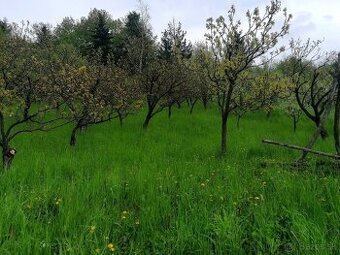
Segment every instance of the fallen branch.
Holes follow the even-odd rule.
[[[276,145],[292,149],[310,153],[322,156],[324,156],[340,160],[340,155],[337,155],[323,152],[314,150],[307,148],[299,146],[287,144],[286,143],[278,142],[264,139],[263,138],[262,143]]]

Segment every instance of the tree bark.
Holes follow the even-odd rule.
[[[3,148],[2,151],[2,167],[3,171],[5,171],[7,167],[6,165],[6,161],[5,156],[7,152],[7,149]]]
[[[168,106],[168,118],[170,119],[172,115],[172,105]]]
[[[191,104],[190,110],[190,114],[194,113],[193,112],[194,107],[198,99],[195,99]]]
[[[8,168],[8,166],[6,162],[6,155],[7,151],[8,150],[4,149],[2,151],[2,165],[3,171],[6,171]]]
[[[75,146],[76,144],[76,140],[77,142],[76,138],[76,134],[78,130],[79,128],[80,130],[80,126],[78,125],[76,125],[73,129],[71,133],[70,140],[70,146]]]
[[[203,102],[203,106],[206,111],[208,104],[208,100],[202,100]]]
[[[11,165],[16,153],[16,150],[14,148],[10,148],[8,144],[4,144],[6,145],[3,145],[2,154],[2,162],[3,170],[5,171],[10,169]]]
[[[335,105],[334,122],[333,131],[334,129],[334,134],[335,146],[337,154],[340,155],[340,77],[336,77],[338,81],[337,88],[336,101]],[[339,76],[339,74],[337,75]],[[339,71],[340,73],[340,70]]]
[[[27,119],[29,115],[29,111],[31,107],[32,103],[31,97],[32,95],[32,85],[31,80],[28,76],[27,78],[29,87],[28,90],[28,92],[25,99],[24,116],[23,115],[24,119]]]
[[[223,96],[223,102],[221,105],[221,117],[222,121],[221,126],[221,154],[223,157],[226,153],[227,151],[227,124],[230,111],[230,105],[235,83],[235,80],[229,80],[229,84],[227,94]]]
[[[6,152],[3,148],[2,153],[2,168],[4,172],[6,169],[6,165],[5,160],[6,162],[5,158]]]
[[[297,123],[298,121],[296,116],[294,114],[293,119],[293,129],[295,133],[297,129]]]
[[[121,129],[123,126],[123,118],[122,114],[118,111],[118,116],[119,122]]]
[[[146,116],[143,124],[143,128],[146,130],[148,127],[150,121],[153,116],[153,108],[151,107],[149,107],[148,112]]]
[[[227,150],[227,128],[228,112],[222,112],[222,117],[221,134],[221,154],[224,155],[226,154]]]
[[[327,130],[326,130],[321,122],[321,117],[319,116],[317,116],[315,120],[316,127],[319,128],[320,125],[320,135],[323,140],[324,140],[328,137],[328,133]]]
[[[26,97],[24,111],[23,118],[26,119],[28,118],[30,109],[32,104],[31,99],[31,97],[30,92]]]

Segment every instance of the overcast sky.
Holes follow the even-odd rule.
[[[192,42],[204,40],[205,26],[205,22],[208,17],[212,17],[216,18],[221,15],[225,15],[232,4],[236,6],[237,13],[242,17],[247,9],[252,9],[257,6],[263,6],[270,1],[258,0],[160,0],[144,0],[144,3],[148,5],[151,18],[151,23],[154,33],[159,37],[169,21],[173,19],[182,23],[182,27],[187,31],[187,36]],[[29,0],[0,0],[0,19],[5,17],[11,22],[19,22],[23,20],[28,20],[32,22],[47,22],[53,25],[57,24],[66,16],[71,16],[76,19],[87,15],[90,10],[94,8],[107,10],[115,19],[123,17],[130,11],[135,10],[138,5],[136,0]],[[338,33],[340,29],[340,0],[282,0],[282,4],[293,16],[289,37],[305,39],[309,37],[315,40],[320,39],[325,39],[322,48],[325,50],[340,50],[340,37]]]

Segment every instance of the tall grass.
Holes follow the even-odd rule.
[[[48,133],[40,133],[19,137],[13,146],[19,149],[11,171],[0,177],[0,254],[227,254],[338,254],[340,247],[340,190],[339,176],[329,169],[331,165],[322,165],[319,158],[309,157],[309,163],[303,172],[289,168],[287,163],[293,161],[298,152],[261,144],[261,139],[266,138],[304,145],[315,128],[306,119],[301,122],[297,132],[293,133],[290,120],[281,113],[275,113],[268,121],[263,113],[250,114],[241,119],[240,128],[236,129],[236,121],[233,117],[229,124],[229,146],[226,158],[219,158],[220,121],[218,113],[213,107],[205,111],[198,106],[191,116],[186,109],[175,110],[172,119],[168,119],[165,113],[155,117],[146,132],[141,128],[143,113],[129,117],[121,129],[118,123],[113,122],[90,128],[79,136],[78,143],[74,148],[69,147],[68,138],[71,126]],[[316,149],[332,152],[333,148],[332,139],[317,143]]]

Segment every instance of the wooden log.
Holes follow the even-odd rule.
[[[322,156],[324,156],[339,160],[340,160],[340,155],[337,155],[324,152],[320,151],[318,151],[303,147],[289,144],[284,143],[270,140],[263,139],[262,142],[266,144],[270,144],[280,146],[291,149],[298,150],[314,154]]]

